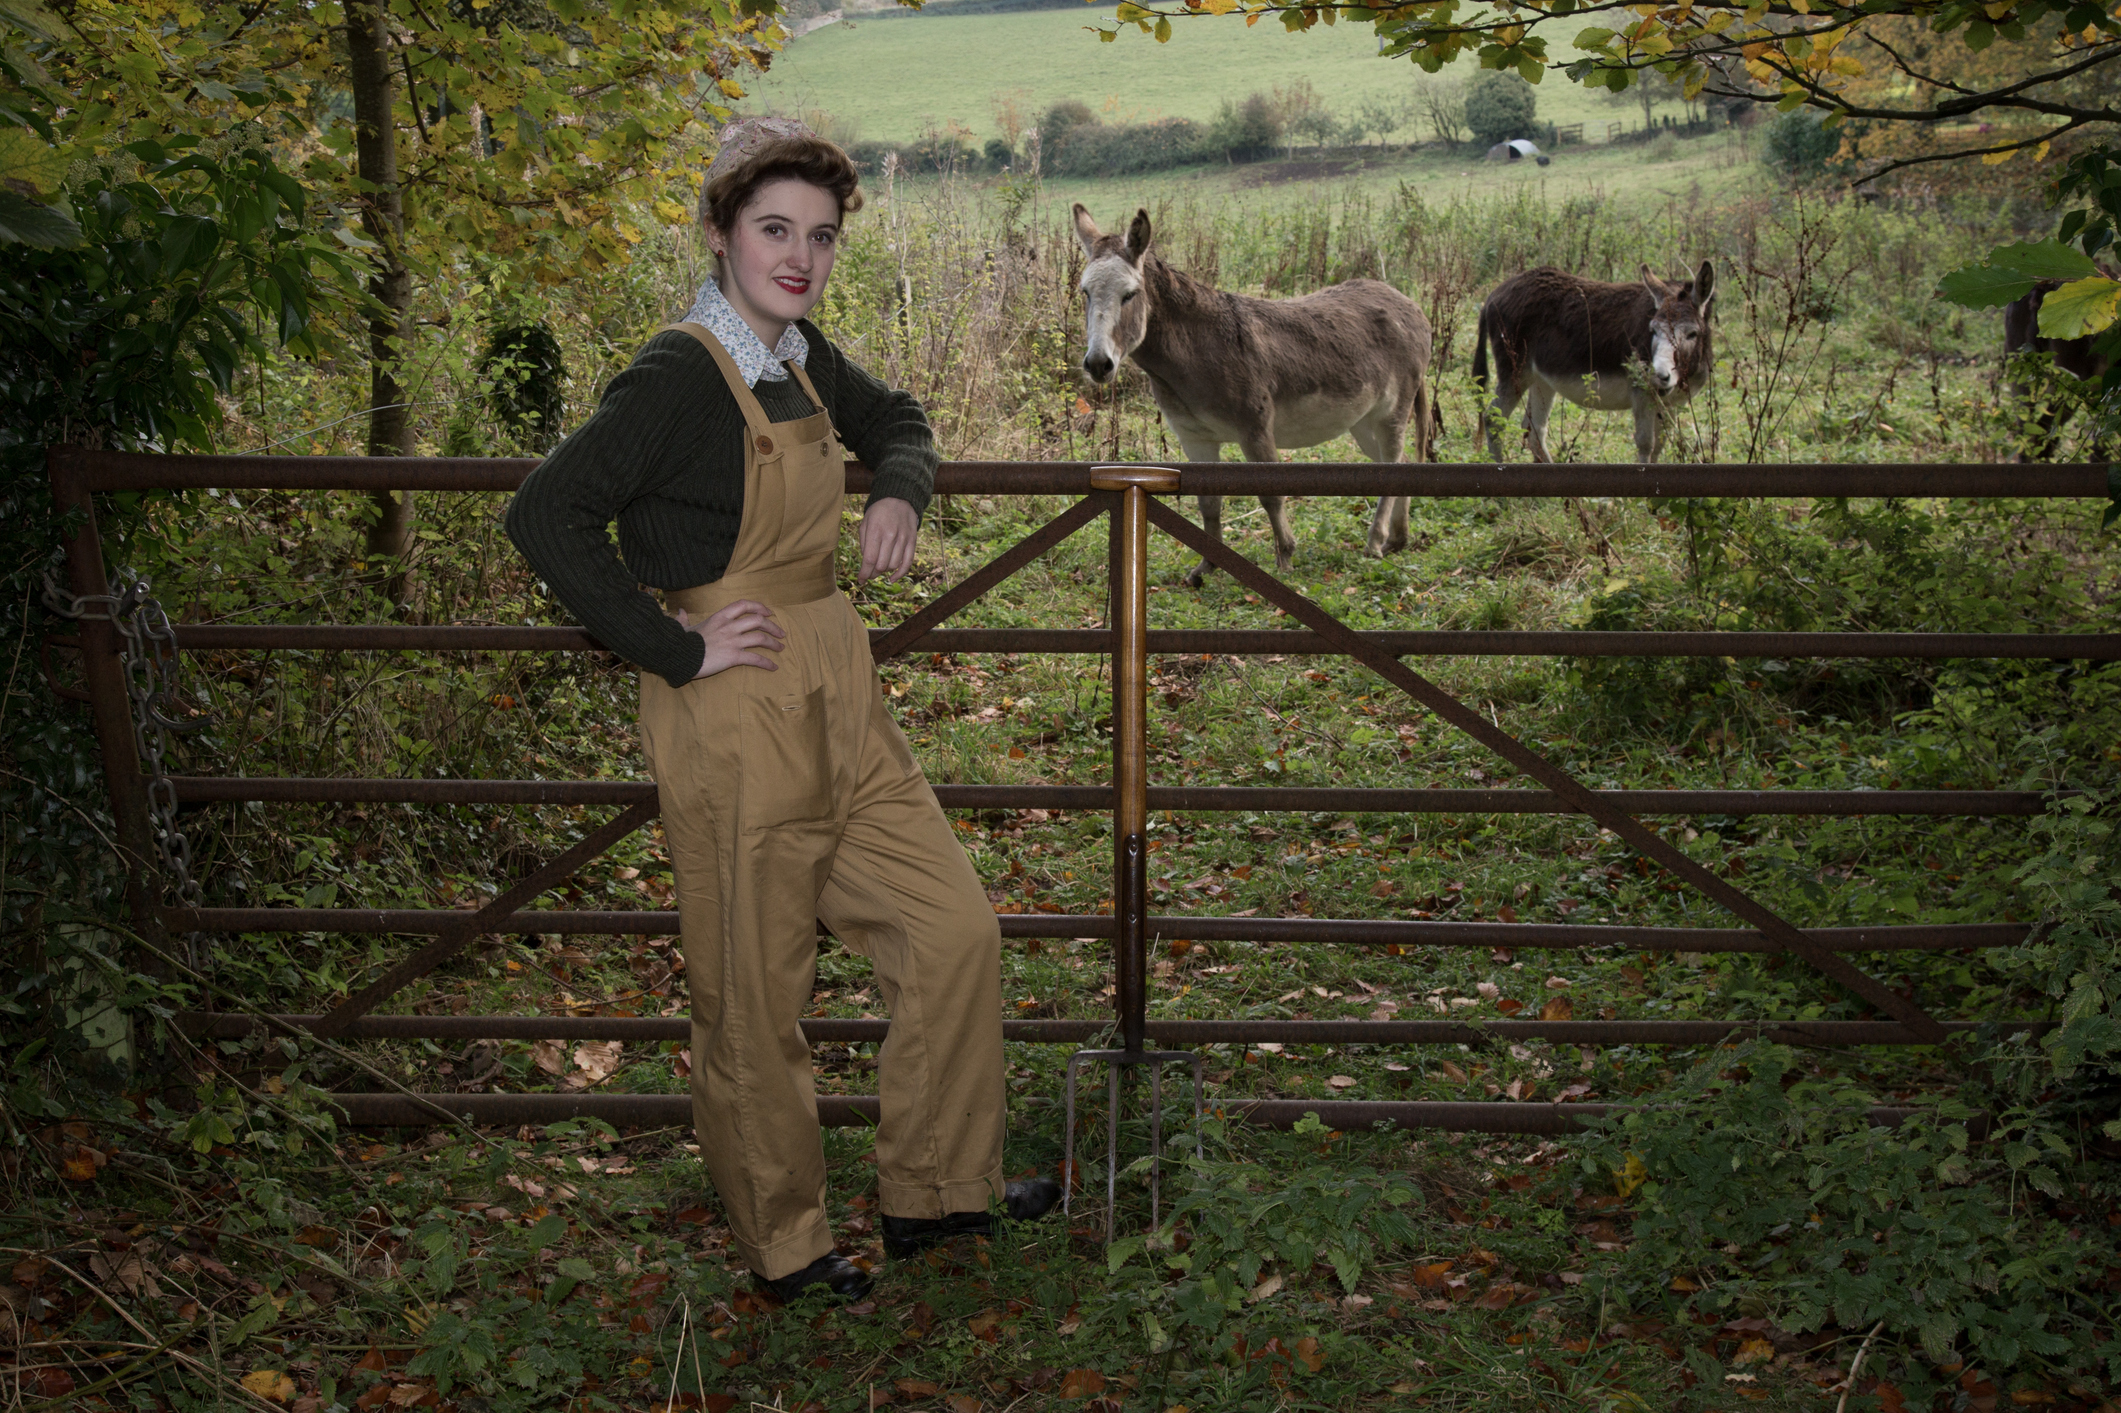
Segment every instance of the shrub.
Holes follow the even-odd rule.
[[[1674,133],[1666,131],[1658,134],[1645,148],[1643,154],[1643,161],[1654,163],[1674,160],[1678,154],[1678,142]]]
[[[1046,173],[1067,176],[1120,175],[1166,169],[1199,159],[1203,142],[1198,125],[1186,119],[1168,119],[1141,125],[1107,125],[1093,121],[1072,126],[1057,140],[1047,140],[1042,157]]]
[[[1840,130],[1823,127],[1823,115],[1809,109],[1798,109],[1777,117],[1767,128],[1762,159],[1789,177],[1800,179],[1824,175],[1839,166],[1837,159],[1841,144]]]
[[[1238,102],[1223,100],[1216,117],[1203,134],[1200,155],[1209,160],[1253,160],[1269,154],[1282,141],[1283,123],[1277,107],[1268,95],[1256,91]]]
[[[1537,98],[1530,85],[1514,72],[1483,70],[1470,79],[1464,102],[1464,121],[1478,143],[1488,146],[1515,138],[1533,136]]]

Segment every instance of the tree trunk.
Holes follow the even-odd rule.
[[[395,78],[391,63],[387,11],[371,0],[347,7],[350,81],[354,106],[358,175],[363,184],[363,232],[377,245],[369,291],[379,307],[370,317],[371,381],[368,456],[410,456],[415,450],[412,421],[398,374],[412,331],[412,277],[404,257],[405,229],[394,118]],[[371,492],[377,516],[369,528],[366,549],[370,558],[399,559],[412,547],[413,493],[379,490]],[[392,575],[392,598],[398,597],[402,576]]]

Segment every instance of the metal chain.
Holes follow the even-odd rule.
[[[194,909],[203,903],[203,891],[192,875],[192,847],[177,821],[177,796],[166,762],[169,733],[201,729],[207,723],[180,716],[178,670],[180,660],[176,636],[163,606],[152,595],[150,582],[130,569],[121,569],[113,575],[108,594],[75,595],[63,588],[59,577],[64,563],[64,550],[55,552],[43,575],[43,602],[52,613],[71,619],[101,619],[111,622],[120,636],[119,667],[131,702],[137,750],[146,767],[149,812],[156,851],[179,904]]]

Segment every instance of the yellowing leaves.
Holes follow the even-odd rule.
[[[1223,15],[1233,12],[1238,6],[1238,0],[1203,0],[1203,8],[1209,13],[1215,15]]]
[[[2100,276],[2094,276],[2066,283],[2046,296],[2039,313],[2038,328],[2042,336],[2067,339],[2099,333],[2112,325],[2121,313],[2121,282]]]
[[[260,1369],[245,1375],[240,1381],[243,1388],[258,1398],[277,1403],[286,1403],[296,1396],[297,1387],[293,1379],[283,1371],[266,1369]]]
[[[19,194],[42,198],[56,196],[70,160],[68,151],[46,143],[25,127],[0,127],[0,186],[16,190]]]

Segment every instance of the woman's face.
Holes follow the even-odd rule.
[[[788,324],[808,315],[821,297],[833,264],[841,217],[838,200],[829,190],[789,177],[760,186],[738,216],[730,232],[707,228],[711,244],[721,253],[720,282],[723,295],[770,348],[776,343]]]

